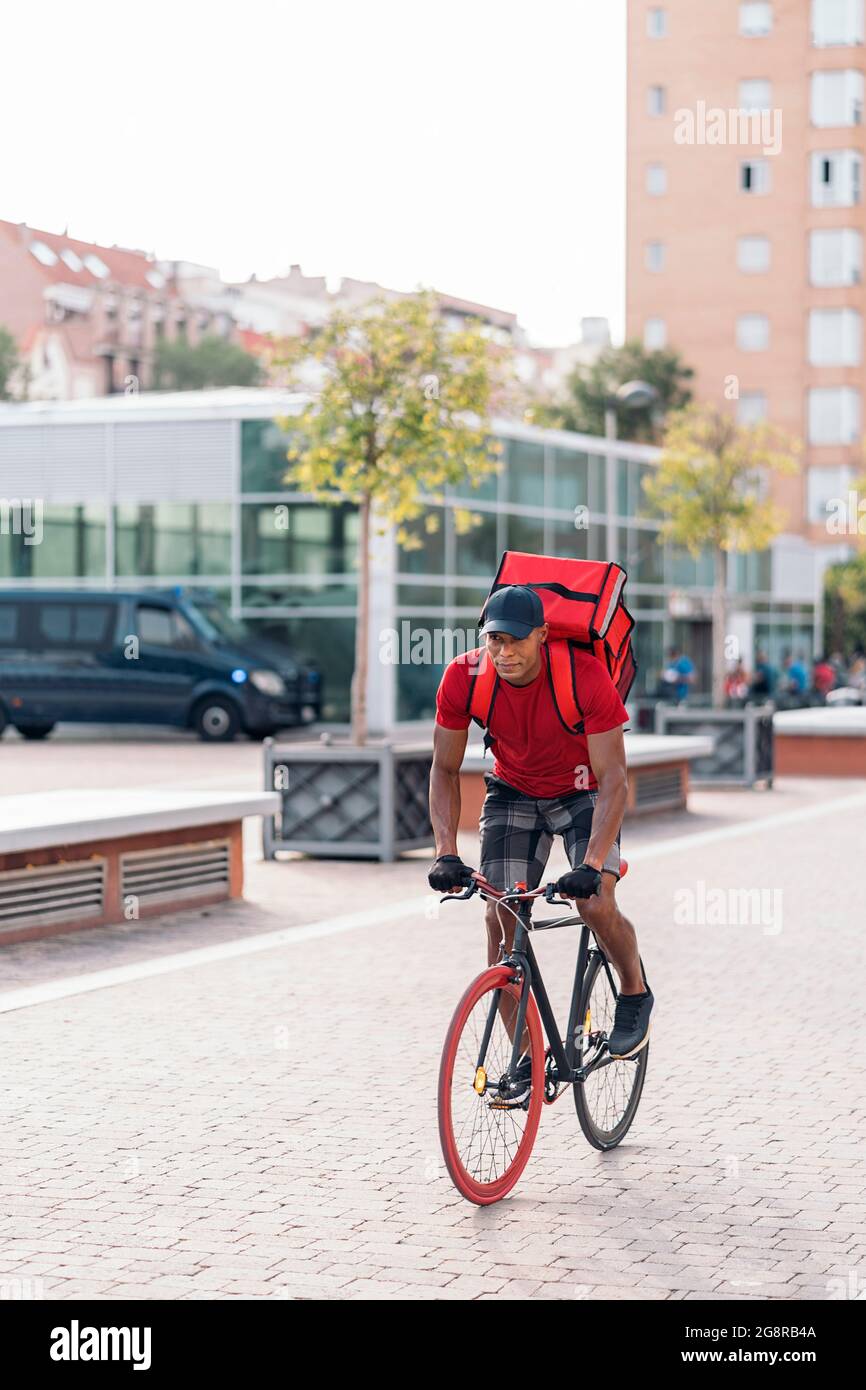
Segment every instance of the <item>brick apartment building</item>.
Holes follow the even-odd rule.
[[[207,333],[235,339],[237,330],[231,315],[221,306],[211,307],[198,295],[185,295],[169,263],[161,262],[139,250],[102,246],[59,234],[35,230],[23,223],[0,221],[0,322],[16,339],[31,399],[72,399],[121,393],[129,376],[137,377],[144,387],[150,386],[154,347],[161,340],[185,339],[193,346]]]
[[[849,554],[857,536],[841,538],[828,527],[827,502],[847,495],[851,480],[863,472],[863,194],[864,0],[779,0],[763,3],[628,0],[627,334],[651,347],[672,346],[696,370],[695,395],[735,411],[743,422],[769,419],[804,440],[803,472],[774,481],[774,492],[789,516],[790,528],[822,545],[824,561]]]

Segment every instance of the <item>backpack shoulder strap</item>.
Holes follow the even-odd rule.
[[[569,733],[578,734],[584,732],[584,722],[577,695],[572,644],[567,639],[554,639],[545,643],[545,650],[549,681],[557,714],[560,720]]]
[[[466,707],[466,711],[477,724],[485,730],[484,743],[485,753],[490,746],[491,740],[488,730],[497,691],[499,687],[499,679],[492,661],[488,657],[486,648],[480,648],[470,654],[468,665],[470,673],[470,681]]]
[[[486,649],[480,648],[471,653],[467,662],[470,678],[466,710],[474,720],[483,726],[487,725],[498,679],[494,665],[487,655]]]

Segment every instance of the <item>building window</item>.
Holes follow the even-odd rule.
[[[651,272],[660,272],[664,270],[665,260],[665,246],[663,242],[654,241],[646,243],[645,250],[645,265],[647,270]]]
[[[864,0],[812,0],[812,42],[817,47],[862,45],[864,41]]]
[[[827,287],[851,285],[861,282],[863,258],[863,239],[860,231],[850,228],[815,229],[810,232],[810,283],[814,286]]]
[[[739,85],[739,108],[747,112],[771,110],[771,82],[766,79],[747,79],[741,81]]]
[[[648,93],[648,114],[651,116],[659,116],[664,114],[666,107],[666,90],[663,86],[657,85],[649,86]]]
[[[771,3],[741,3],[739,7],[739,31],[741,35],[749,37],[762,37],[770,34],[773,26],[773,12]]]
[[[768,316],[759,314],[740,315],[737,320],[736,331],[736,339],[738,348],[742,351],[763,351],[769,348],[770,329]]]
[[[661,196],[667,193],[667,170],[664,164],[653,163],[648,165],[646,171],[646,192],[652,196]]]
[[[853,126],[862,124],[864,91],[864,75],[862,71],[842,70],[812,72],[811,78],[811,121],[815,127]]]
[[[44,243],[38,240],[30,243],[29,250],[36,258],[42,264],[46,266],[52,266],[56,264],[58,258],[54,250]]]
[[[861,409],[861,393],[857,388],[845,387],[812,388],[808,393],[808,421],[809,443],[816,445],[843,445],[855,443],[860,431]]]
[[[661,38],[666,36],[667,32],[667,14],[665,9],[660,7],[650,8],[647,14],[647,33],[649,38]]]
[[[811,156],[811,190],[813,206],[854,206],[861,201],[862,155],[855,150],[837,150],[824,152],[813,152]]]
[[[844,466],[808,467],[806,476],[807,488],[807,519],[813,523],[825,523],[828,518],[828,504],[847,505],[847,497],[853,475],[852,470]]]
[[[745,426],[757,424],[766,420],[768,413],[767,395],[759,390],[741,393],[737,403],[737,422]]]
[[[222,575],[231,573],[231,506],[227,503],[158,503],[154,504],[119,504],[115,510],[116,542],[116,575],[121,576],[189,577]]]
[[[811,309],[809,316],[808,350],[810,364],[816,366],[857,366],[861,364],[862,350],[862,320],[859,312],[849,308]]]
[[[737,239],[737,268],[744,273],[762,273],[769,270],[771,258],[771,245],[768,236],[742,236]]]
[[[751,159],[740,163],[740,187],[743,192],[754,194],[767,194],[770,190],[770,165],[766,159]]]
[[[667,335],[665,319],[654,317],[646,320],[644,327],[644,347],[648,350],[656,350],[664,348],[667,342]]]

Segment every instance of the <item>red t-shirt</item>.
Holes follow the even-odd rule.
[[[493,774],[536,799],[555,797],[582,789],[596,790],[585,736],[568,733],[561,722],[554,705],[545,662],[537,676],[529,685],[517,686],[500,677],[492,719],[493,729],[491,747],[495,756]],[[593,655],[575,650],[575,678],[579,705],[584,718],[585,734],[602,733],[627,723],[629,716],[608,673]],[[468,653],[455,657],[446,668],[438,689],[436,722],[447,729],[467,729],[472,720],[466,710],[469,693]],[[587,770],[578,779],[578,768]]]

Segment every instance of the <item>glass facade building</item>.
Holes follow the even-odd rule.
[[[226,390],[0,406],[0,586],[80,583],[92,587],[179,584],[212,588],[254,629],[283,641],[323,670],[326,720],[346,720],[353,663],[358,564],[356,508],[346,502],[325,505],[285,484],[287,436],[274,421],[299,408],[298,398],[274,390]],[[628,571],[627,603],[636,620],[634,639],[639,670],[633,697],[654,692],[666,646],[675,641],[694,655],[706,689],[712,562],[659,543],[659,521],[648,514],[641,483],[655,467],[657,450],[499,421],[493,427],[503,446],[498,471],[473,488],[471,480],[426,503],[439,522],[435,532],[416,522],[417,549],[399,548],[391,532],[375,539],[371,601],[371,728],[430,718],[443,662],[467,645],[504,548],[619,561]],[[760,646],[777,662],[786,647],[813,651],[818,614],[811,546],[792,536],[782,565],[776,551],[729,557],[732,629],[740,634],[746,664]],[[38,544],[15,523],[15,500],[38,507],[41,533]],[[455,523],[455,509],[470,509],[473,525],[462,535]],[[400,656],[385,656],[389,634],[396,634]],[[439,643],[443,631],[465,641],[450,648]]]

